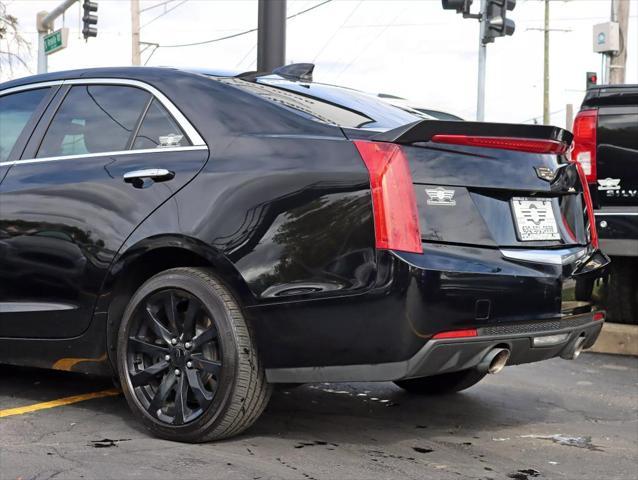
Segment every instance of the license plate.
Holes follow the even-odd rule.
[[[560,240],[560,236],[552,207],[551,199],[547,198],[534,198],[516,197],[512,199],[512,206],[519,239],[525,241]]]

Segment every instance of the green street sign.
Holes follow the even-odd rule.
[[[62,28],[44,36],[44,50],[45,54],[49,55],[58,51],[64,48],[66,48],[67,44],[68,34],[68,28]]]

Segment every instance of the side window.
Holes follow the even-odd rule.
[[[141,115],[151,95],[147,92],[134,87],[97,85],[83,85],[72,87],[54,117],[40,146],[37,157],[47,157],[84,154],[126,150]]]
[[[190,142],[181,129],[161,104],[155,98],[149,107],[133,144],[133,149],[143,149],[182,146],[189,146]]]
[[[27,91],[7,95],[0,97],[0,162],[8,160],[11,152],[22,132],[34,113],[49,91],[48,87],[39,89]]]

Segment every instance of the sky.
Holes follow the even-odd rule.
[[[342,85],[374,93],[388,93],[408,98],[414,106],[443,110],[471,119],[475,117],[478,52],[478,22],[442,8],[440,0],[334,0],[288,21],[286,62],[315,62],[314,80]],[[141,0],[142,42],[166,45],[157,49],[151,47],[142,54],[142,61],[153,66],[179,66],[253,70],[256,65],[256,32],[200,46],[169,48],[164,46],[214,39],[255,28],[257,24],[257,0]],[[543,47],[543,2],[538,0],[518,0],[510,16],[517,24],[514,36],[498,38],[487,47],[486,121],[530,123],[542,119]],[[577,111],[584,95],[586,71],[601,72],[601,56],[592,50],[592,26],[610,20],[611,0],[551,0],[550,7],[550,70],[550,109],[552,124],[565,127],[565,106],[571,102]],[[69,47],[49,56],[49,71],[88,67],[129,65],[131,61],[130,0],[98,0],[98,37],[85,42],[80,34],[80,3],[56,21],[56,29],[64,25],[70,29]],[[22,34],[33,44],[26,60],[30,70],[16,68],[12,73],[5,67],[0,73],[0,80],[36,73],[37,35],[34,21],[38,11],[53,9],[62,0],[4,0],[9,13],[18,18]],[[630,0],[626,83],[638,83],[638,0]],[[289,0],[287,10],[289,16],[318,4],[324,0]],[[475,0],[474,11],[480,0]]]

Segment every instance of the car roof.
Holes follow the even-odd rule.
[[[30,84],[71,79],[84,78],[124,78],[145,81],[143,80],[160,79],[178,72],[194,74],[203,73],[192,70],[183,69],[171,67],[107,67],[89,68],[60,71],[23,77],[0,84],[0,89],[5,89]]]
[[[201,78],[205,77],[225,83],[225,79],[233,77],[244,80],[248,83],[255,83],[292,92],[305,97],[314,98],[329,105],[360,113],[371,120],[366,124],[366,128],[384,130],[426,118],[424,114],[414,110],[392,106],[378,97],[351,88],[308,81],[285,78],[278,74],[253,72],[257,75],[245,77],[232,70],[196,68],[156,67],[129,67],[88,68],[55,72],[25,77],[0,84],[0,91],[15,87],[46,82],[56,82],[73,79],[92,78],[137,80],[161,88],[162,84],[180,77],[189,76]]]

